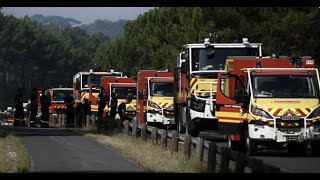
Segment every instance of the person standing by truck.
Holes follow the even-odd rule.
[[[33,88],[32,93],[30,97],[30,112],[31,110],[30,119],[30,126],[36,125],[35,124],[35,122],[38,109],[37,96],[37,88]]]
[[[66,96],[65,101],[67,109],[67,121],[66,119],[67,122],[65,123],[70,124],[73,122],[74,118],[74,110],[73,106],[75,102],[73,96],[73,92],[70,93]]]
[[[125,115],[126,104],[127,104],[131,103],[132,99],[130,96],[128,96],[125,101],[120,104],[118,108],[118,113],[120,117],[121,122],[123,123],[123,121],[128,120],[130,120],[130,118],[127,118]]]
[[[97,117],[98,115],[98,122],[97,129],[100,130],[101,126],[105,127],[105,124],[102,117],[103,117],[104,108],[106,107],[108,100],[109,102],[109,97],[108,99],[107,95],[105,96],[104,97],[102,93],[99,93],[99,103]]]
[[[50,101],[47,95],[46,94],[46,90],[43,89],[42,92],[42,94],[40,98],[41,108],[42,117],[41,118],[41,126],[42,128],[45,124],[48,125],[49,117],[49,111]]]
[[[14,122],[14,126],[20,126],[22,125],[22,121],[24,117],[23,102],[22,88],[18,88],[17,93],[15,97],[15,107]]]

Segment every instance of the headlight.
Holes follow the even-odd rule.
[[[254,107],[252,107],[252,110],[251,108],[253,114],[257,116],[263,117],[267,119],[273,119],[271,115],[265,111]]]
[[[307,119],[311,119],[316,118],[320,116],[320,106],[319,106],[315,108],[310,114],[307,118]]]
[[[150,101],[148,101],[148,106],[152,107],[156,109],[161,109],[161,108],[157,103]]]
[[[201,101],[197,101],[193,100],[191,102],[191,107],[190,108],[196,111],[203,112],[204,112],[205,106],[205,102]]]

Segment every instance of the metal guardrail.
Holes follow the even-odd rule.
[[[233,151],[227,147],[222,147],[213,142],[208,141],[203,139],[203,150],[206,150],[208,155],[208,171],[213,173],[217,171],[215,167],[219,167],[219,171],[222,173],[231,172],[229,165],[230,160],[235,162],[235,167],[234,172],[238,172],[242,173],[245,172],[245,168],[250,168],[252,173],[282,173],[286,172],[278,167],[265,163],[261,160],[253,157],[248,156],[243,153],[237,151]],[[185,138],[186,140],[186,135],[182,134],[178,134],[177,139],[180,144],[184,144]],[[190,139],[190,144],[197,146],[200,138],[192,137]],[[173,131],[167,131],[167,137],[173,139]],[[154,127],[147,126],[146,131],[149,132],[153,132]],[[157,136],[161,136],[163,129],[157,129]],[[217,164],[217,155],[220,156],[220,162],[219,166]],[[134,123],[128,123],[132,130],[134,127]],[[141,130],[143,125],[137,125],[137,129]]]

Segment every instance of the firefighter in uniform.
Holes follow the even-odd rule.
[[[35,124],[36,117],[38,109],[37,96],[37,88],[33,88],[32,93],[30,97],[30,112],[31,110],[30,119],[30,126],[34,126]]]
[[[15,107],[14,122],[14,126],[20,126],[22,125],[22,121],[24,117],[23,102],[22,88],[18,88],[17,93],[15,97]]]

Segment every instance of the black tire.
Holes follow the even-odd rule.
[[[245,147],[246,151],[246,155],[248,156],[255,155],[257,151],[257,146],[255,142],[248,136],[246,138],[246,143],[245,145],[246,149]]]
[[[191,121],[190,111],[188,107],[187,106],[186,115],[186,121],[187,125],[186,129],[188,130],[188,134],[189,134],[194,137],[198,137],[199,133],[200,133],[199,128],[197,124],[197,123],[192,120]]]
[[[242,148],[244,152],[247,156],[251,156],[256,154],[257,150],[257,145],[249,136],[248,128],[244,128],[245,125],[244,125],[240,127],[239,126],[239,130],[240,132],[242,137],[241,140]]]
[[[240,151],[240,141],[232,141],[232,140],[228,138],[228,145],[231,150],[236,151]]]
[[[314,141],[316,142],[311,142],[311,148],[312,156],[320,156],[320,141]]]
[[[194,137],[198,137],[199,133],[200,133],[199,128],[198,122],[197,124],[195,121],[189,120],[188,127],[189,134]]]

